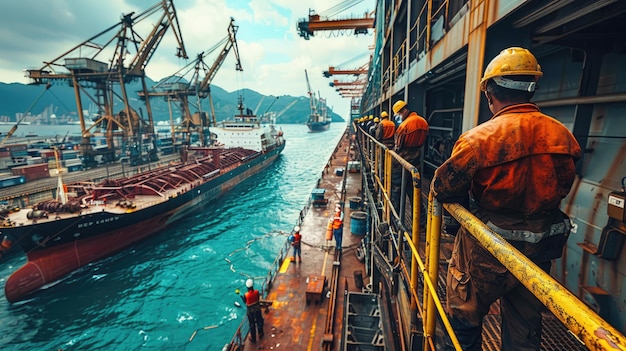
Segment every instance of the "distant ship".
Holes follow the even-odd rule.
[[[328,110],[326,104],[326,100],[321,98],[317,99],[311,89],[308,77],[307,71],[305,69],[305,74],[310,102],[310,114],[306,124],[311,132],[319,132],[328,130],[330,126],[331,122],[331,118],[329,118],[327,114]]]
[[[261,126],[254,115],[240,113],[234,120],[210,129],[218,138],[208,147],[183,147],[181,154],[181,161],[127,178],[107,179],[97,184],[87,183],[63,185],[59,177],[58,199],[45,201],[26,209],[5,209],[0,215],[0,230],[4,235],[0,250],[18,246],[26,253],[28,261],[8,278],[5,285],[5,294],[8,301],[14,302],[26,299],[43,287],[58,280],[73,271],[87,264],[111,255],[136,242],[160,231],[208,201],[218,197],[246,179],[258,173],[277,159],[285,146],[282,130],[275,130],[273,125]]]

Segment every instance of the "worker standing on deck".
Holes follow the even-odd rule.
[[[481,220],[546,272],[550,271],[552,260],[560,257],[571,227],[569,217],[559,210],[560,202],[569,192],[575,177],[575,162],[581,157],[581,148],[571,132],[557,120],[542,113],[536,105],[529,102],[536,89],[536,82],[542,75],[541,69],[532,53],[525,48],[513,47],[504,50],[489,63],[480,84],[493,116],[490,120],[462,134],[454,146],[451,157],[436,170],[430,187],[439,202],[463,202]],[[482,319],[487,314],[492,303],[501,298],[501,330],[502,350],[539,350],[541,339],[541,314],[545,307],[495,258],[472,237],[462,226],[456,236],[447,276],[447,312],[463,350],[481,350]]]
[[[404,159],[414,166],[419,168],[420,151],[426,140],[429,126],[426,120],[414,112],[409,111],[406,101],[398,100],[393,106],[394,115],[402,117],[402,122],[395,131],[394,150]],[[392,168],[391,191],[391,201],[397,211],[401,202],[400,200],[402,177],[402,166],[397,162],[393,162]],[[407,181],[405,186],[406,194],[412,199],[413,192],[412,187],[411,177],[406,177]]]
[[[393,149],[394,145],[394,136],[396,128],[395,123],[389,120],[389,116],[386,111],[382,111],[381,116],[381,120],[376,130],[375,135],[376,139],[383,144],[389,148]]]
[[[248,290],[243,296],[241,296],[247,307],[247,316],[249,323],[250,335],[250,339],[254,344],[256,340],[257,331],[261,339],[264,335],[263,326],[264,320],[262,314],[260,303],[260,294],[258,290],[254,289],[254,283],[252,279],[248,279],[246,282],[246,286]]]
[[[375,136],[375,132],[379,124],[380,120],[377,116],[376,118],[373,119],[373,122],[370,126],[368,132],[371,136]]]
[[[297,257],[299,264],[301,261],[301,238],[300,229],[299,225],[294,227],[294,232],[290,237],[290,241],[293,248],[293,255],[291,259],[291,262],[295,262]]]
[[[333,234],[336,244],[336,249],[341,256],[342,250],[343,224],[343,213],[339,204],[335,208],[335,214],[333,218],[332,226],[333,230]]]

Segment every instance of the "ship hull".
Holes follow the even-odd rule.
[[[307,123],[307,125],[310,131],[313,132],[320,132],[329,130],[330,124],[330,122],[310,122],[312,123]]]
[[[16,302],[27,298],[43,287],[90,263],[109,256],[139,241],[157,233],[192,212],[200,206],[222,195],[241,182],[254,175],[273,163],[284,148],[284,143],[275,149],[260,155],[196,187],[192,187],[187,191],[158,204],[143,209],[122,214],[106,212],[106,207],[99,213],[44,223],[38,225],[19,227],[12,232],[11,236],[24,239],[17,242],[27,254],[28,262],[9,277],[5,285],[5,296],[9,302]],[[51,241],[40,242],[41,233],[58,233]]]

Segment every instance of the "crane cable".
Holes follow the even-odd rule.
[[[2,141],[0,141],[0,146],[4,145],[7,141],[14,133],[17,130],[18,126],[28,114],[30,111],[35,105],[43,96],[46,91],[51,87],[51,83],[47,83],[44,90],[43,90],[40,94],[31,104],[23,114],[23,115],[16,123],[8,133]]]
[[[332,17],[364,1],[362,0],[346,0],[332,7],[331,8],[320,13],[320,16],[327,17]]]

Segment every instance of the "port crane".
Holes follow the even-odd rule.
[[[209,142],[207,135],[210,125],[215,126],[217,122],[210,92],[210,84],[231,50],[235,53],[236,61],[235,70],[243,71],[240,59],[236,37],[238,26],[234,24],[235,20],[232,17],[227,30],[227,35],[210,49],[198,54],[195,60],[182,68],[172,76],[162,81],[147,92],[143,91],[138,92],[141,98],[150,97],[163,97],[169,102],[177,103],[182,114],[181,123],[178,128],[185,132],[187,146],[191,143],[191,132],[197,132],[203,146]],[[208,118],[207,113],[202,112],[201,99],[209,98],[212,119]],[[205,62],[205,58],[219,48],[223,47],[210,67]],[[196,107],[198,111],[192,114],[189,107],[192,102],[189,97],[197,97]],[[175,143],[175,126],[171,122],[173,143]],[[184,79],[188,74],[192,75],[188,80]]]
[[[308,41],[314,34],[317,31],[348,30],[354,30],[354,35],[363,34],[367,34],[369,29],[374,27],[375,20],[374,17],[374,12],[369,13],[365,13],[363,17],[350,18],[344,19],[330,19],[334,14],[353,6],[363,0],[347,0],[324,12],[323,16],[317,13],[314,9],[309,9],[308,19],[300,19],[297,24],[299,35]]]
[[[317,109],[318,102],[317,101],[314,93],[311,88],[308,76],[307,70],[305,68],[305,75],[307,86],[307,92],[309,96],[310,104],[310,112],[311,118],[317,115],[318,114]]]
[[[104,161],[113,161],[116,157],[114,138],[119,137],[122,146],[127,147],[126,153],[130,155],[131,162],[136,164],[157,158],[152,113],[149,101],[145,104],[148,121],[146,121],[141,110],[137,112],[131,105],[131,101],[126,87],[129,83],[139,81],[143,90],[147,91],[145,76],[146,67],[170,27],[178,44],[176,56],[186,59],[187,57],[175,9],[172,0],[163,0],[140,13],[133,12],[123,15],[119,22],[79,44],[52,60],[44,62],[44,66],[38,69],[27,69],[27,75],[33,84],[48,84],[54,81],[66,81],[74,88],[77,110],[82,132],[81,150],[85,165],[89,167],[95,165],[94,156],[101,155]],[[95,151],[91,143],[92,131],[105,130],[107,149]],[[91,120],[86,119],[83,110],[83,100],[84,96],[97,106],[97,115]],[[155,24],[147,35],[139,33],[136,28],[139,23],[148,20],[156,20]],[[143,153],[145,135],[153,144],[146,157]],[[140,28],[149,27],[144,25]]]
[[[334,75],[352,75],[357,76],[368,73],[368,69],[369,63],[366,63],[366,64],[360,67],[353,69],[339,69],[335,67],[331,66],[330,66],[328,70],[323,72],[324,77],[328,78]]]

